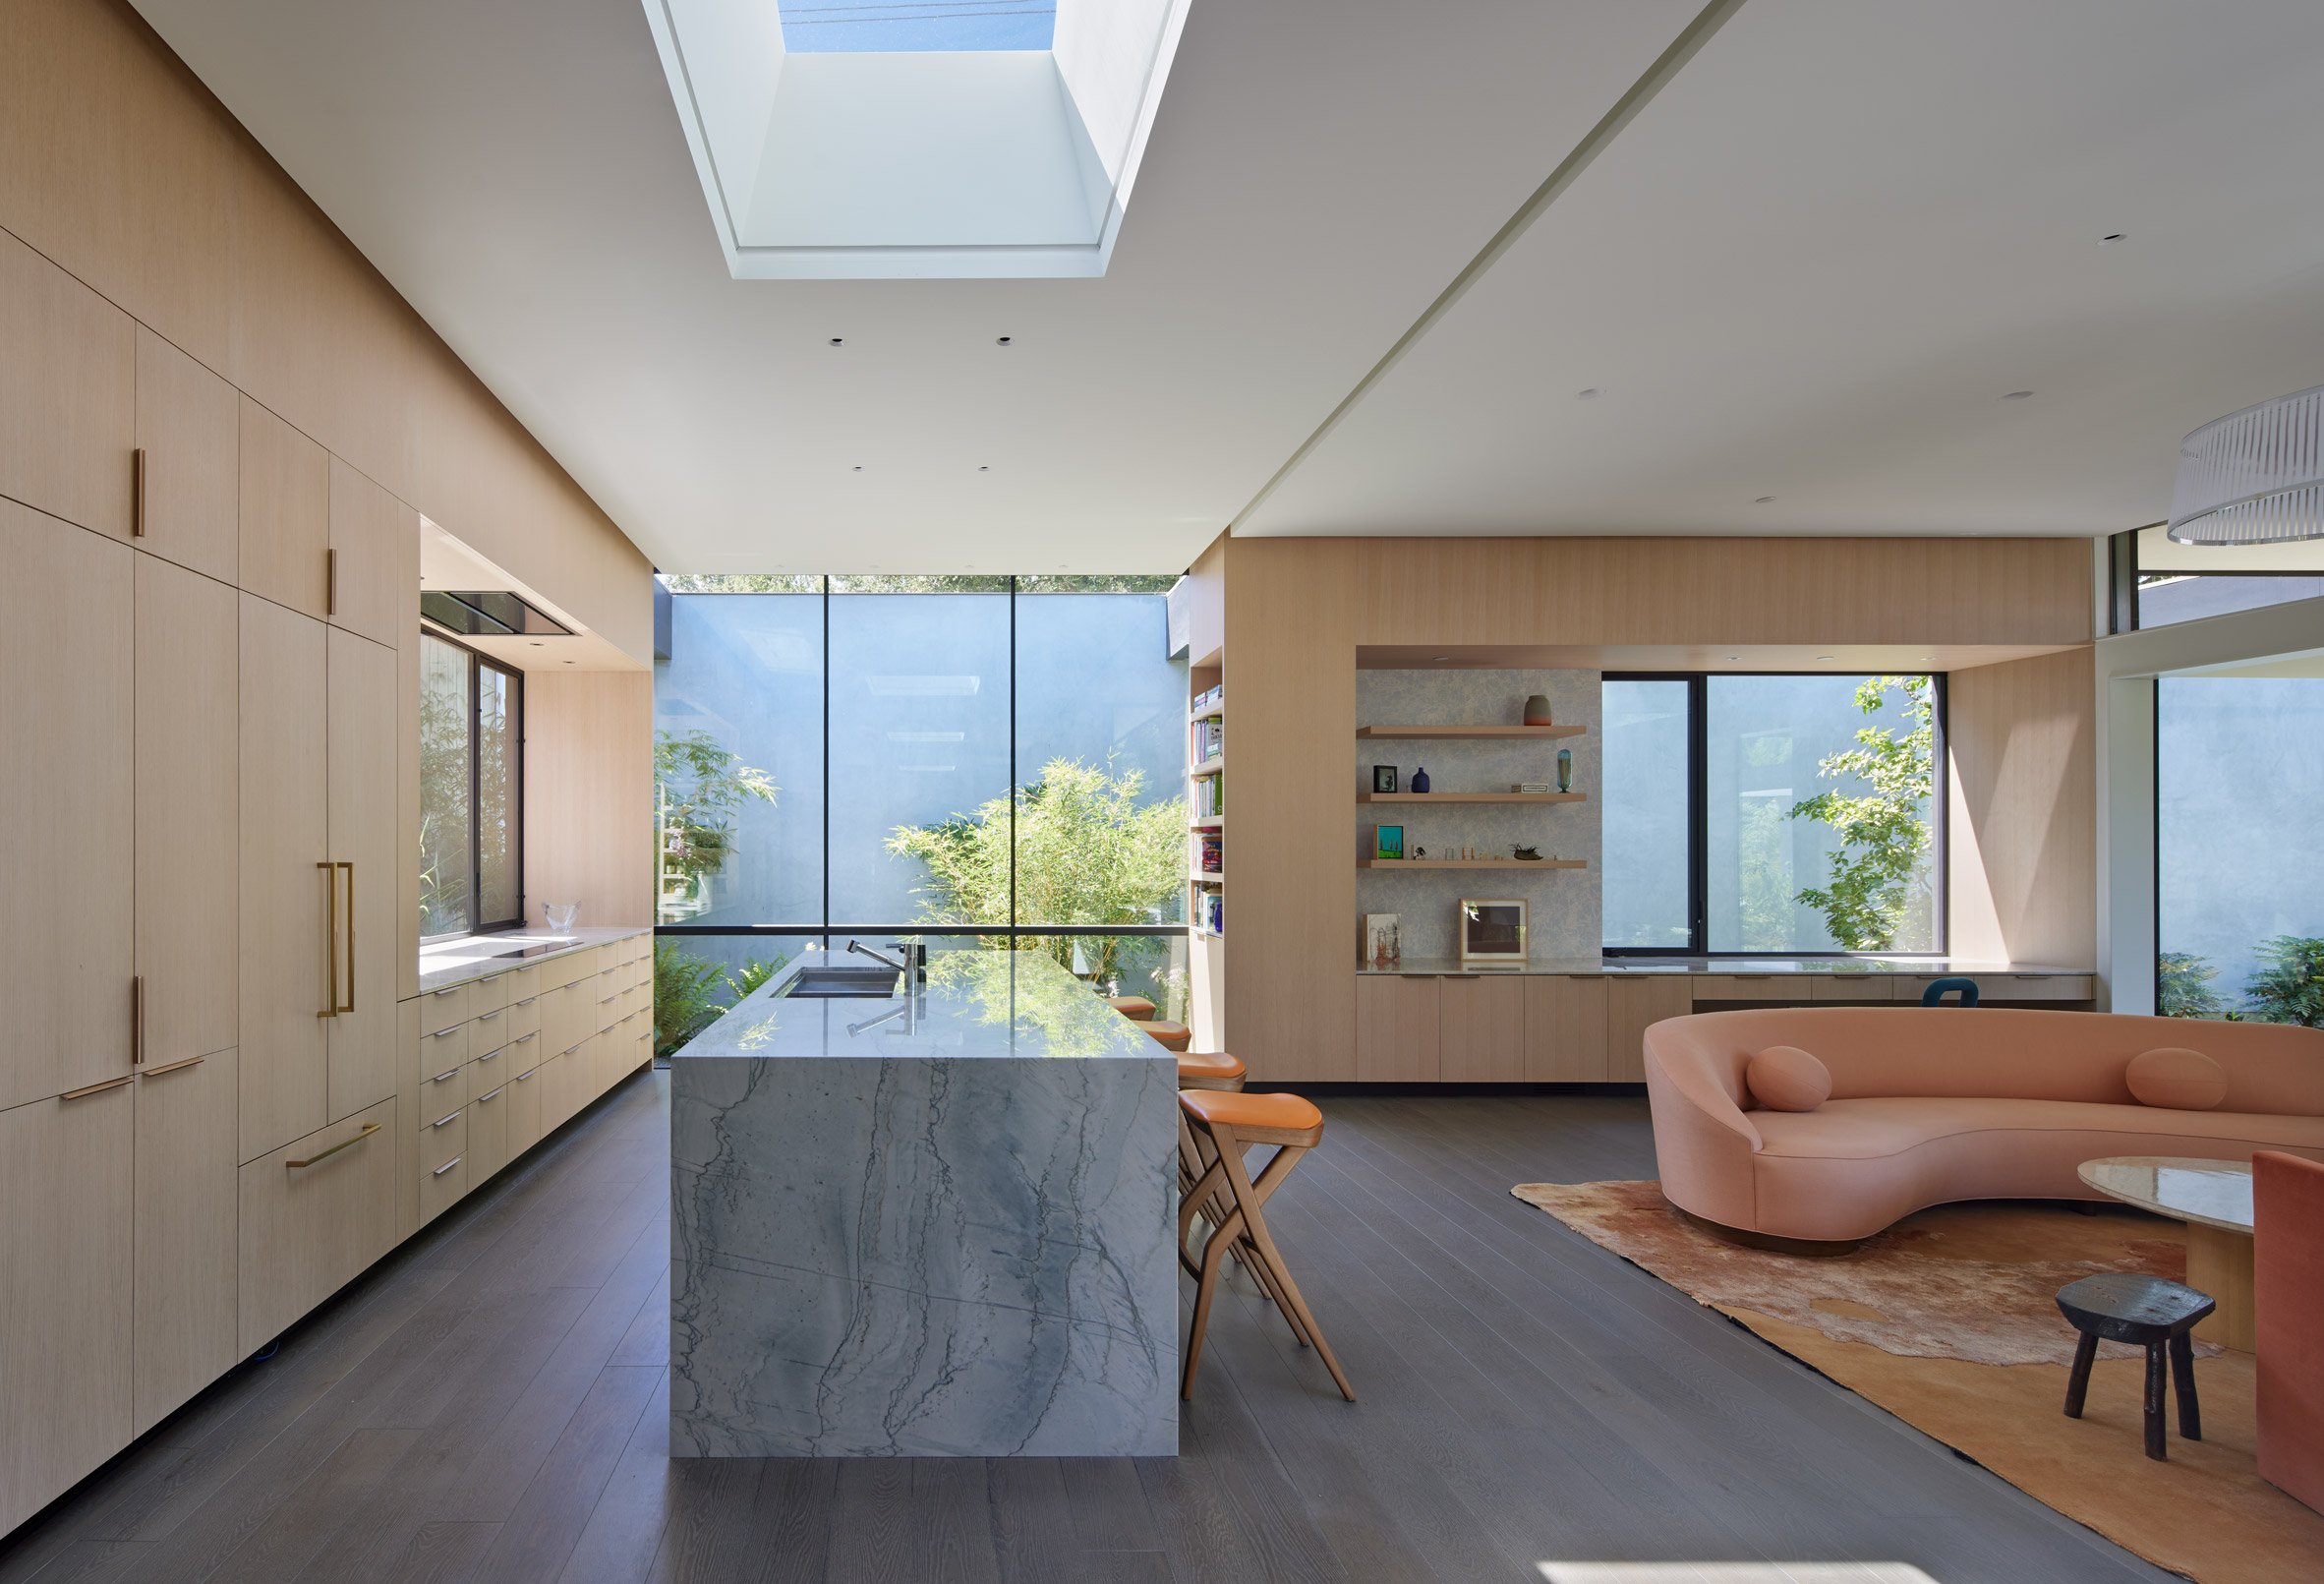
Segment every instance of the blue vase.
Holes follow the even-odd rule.
[[[1429,792],[1431,783],[1423,767],[1416,769],[1410,784],[1410,790],[1417,794],[1423,794]]]
[[[1557,767],[1558,787],[1560,793],[1569,793],[1572,789],[1572,755],[1570,749],[1560,749],[1557,755]]]

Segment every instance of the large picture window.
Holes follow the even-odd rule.
[[[1609,951],[1787,956],[1862,952],[1927,954],[1943,951],[1943,679],[1933,675],[1609,675],[1605,678],[1603,942]]]
[[[420,888],[422,939],[437,939],[513,926],[522,922],[522,683],[520,675],[431,631],[421,638],[421,777]]]

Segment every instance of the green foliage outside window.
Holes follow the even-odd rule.
[[[2324,939],[2280,935],[2263,942],[2257,951],[2261,968],[2245,983],[2246,1017],[2252,1021],[2324,1027]]]
[[[2217,1019],[2226,1013],[2224,1000],[2212,984],[2219,971],[2206,959],[2186,952],[2165,952],[2157,958],[2157,1009],[2163,1017]]]
[[[687,951],[673,939],[657,939],[654,958],[654,1010],[656,1054],[665,1056],[684,1044],[742,998],[771,979],[789,961],[785,954],[769,961],[751,959],[731,970]]]
[[[1824,822],[1839,837],[1827,885],[1799,891],[1796,901],[1823,913],[1832,938],[1846,951],[1888,951],[1908,931],[1925,936],[1936,899],[1928,861],[1934,839],[1928,815],[1934,790],[1934,687],[1929,675],[1866,677],[1854,694],[1857,710],[1870,717],[1882,713],[1891,688],[1903,696],[1902,732],[1872,724],[1857,730],[1854,747],[1825,757],[1818,773],[1829,781],[1859,781],[1870,791],[1854,796],[1832,788],[1795,804],[1788,816]]]
[[[733,849],[733,819],[744,804],[753,799],[776,805],[780,790],[766,772],[743,763],[705,730],[681,733],[657,731],[655,751],[659,858],[666,914],[674,884],[681,897],[697,890],[702,880],[723,868]]]

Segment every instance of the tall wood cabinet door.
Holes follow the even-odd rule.
[[[12,236],[0,232],[0,494],[97,532],[126,540],[132,527],[135,350],[132,319]]]
[[[378,1260],[394,1244],[396,1229],[397,1104],[390,1099],[245,1163],[239,1170],[239,1349],[246,1354],[259,1348]]]
[[[239,397],[233,386],[142,324],[136,328],[136,443],[143,456],[137,514],[140,548],[181,565],[231,584],[237,582],[239,561]]]
[[[1601,1083],[1607,1081],[1607,978],[1603,975],[1530,975],[1526,980],[1526,1081],[1536,1083]]]
[[[238,1093],[235,1050],[228,1049],[140,1074],[136,1106],[133,1353],[134,1434],[141,1435],[233,1366],[238,1358]]]
[[[239,747],[233,723],[239,704],[239,595],[226,585],[145,555],[136,558],[136,968],[143,993],[143,1062],[149,1067],[225,1049],[236,1044],[240,866],[236,845],[224,838],[239,827]]]
[[[328,509],[328,547],[332,555],[331,622],[393,649],[401,641],[406,580],[416,592],[419,580],[419,532],[417,512],[335,455],[329,459]]]
[[[48,1096],[130,1072],[134,919],[134,551],[60,520],[0,499],[0,1109]]]
[[[329,1120],[338,1120],[393,1094],[396,1085],[398,954],[397,668],[395,651],[335,628],[328,633],[328,815],[330,858],[352,866],[340,872],[337,934],[342,1013],[327,1022]]]
[[[1448,977],[1439,981],[1439,1076],[1443,1082],[1485,1083],[1518,1083],[1526,1080],[1525,981],[1512,975],[1493,977]]]
[[[131,1436],[132,1164],[136,1087],[125,1078],[119,1085],[77,1098],[40,1100],[0,1113],[0,1296],[8,1322],[0,1337],[0,1534],[13,1528],[126,1444]]]
[[[333,967],[344,972],[332,949],[339,885],[329,860],[326,784],[328,726],[325,625],[247,593],[241,599],[240,655],[240,1155],[247,1161],[313,1132],[329,1121],[325,1030],[333,1001]]]
[[[1436,1082],[1439,1077],[1439,1018],[1438,979],[1424,976],[1380,975],[1359,977],[1357,984],[1357,1047],[1356,1076],[1359,1082]]]
[[[1645,1075],[1642,1041],[1646,1027],[1664,1019],[1688,1015],[1692,1009],[1692,988],[1689,976],[1682,972],[1609,976],[1607,996],[1607,1081],[1618,1083],[1644,1083]]]
[[[238,408],[238,547],[240,587],[318,620],[325,616],[327,607],[329,458],[323,447],[246,395]]]

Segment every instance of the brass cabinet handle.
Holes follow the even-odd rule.
[[[145,1041],[145,1004],[144,981],[141,974],[132,979],[132,1054],[133,1068],[144,1064]]]
[[[463,1157],[455,1156],[451,1160],[436,1168],[432,1173],[433,1177],[439,1177],[459,1164]]]
[[[133,501],[132,538],[145,538],[147,513],[147,452],[144,447],[133,449]]]
[[[310,1157],[299,1159],[288,1159],[284,1162],[286,1169],[302,1169],[315,1165],[327,1158],[366,1140],[380,1131],[381,1125],[375,1122],[364,1124],[359,1133]]]
[[[125,1075],[63,1092],[58,1097],[60,1101],[70,1101],[121,1086],[131,1082],[133,1075]]]
[[[160,1066],[145,1070],[143,1076],[148,1079],[188,1069],[204,1061],[207,1057],[199,1055]]]
[[[329,933],[328,958],[330,980],[328,1002],[317,1015],[320,1019],[333,1019],[339,1015],[339,968],[337,864],[322,859],[315,865],[325,873],[326,881],[326,913]]]
[[[339,863],[346,873],[345,904],[346,922],[345,951],[347,968],[346,983],[346,1003],[337,1010],[343,1013],[352,1013],[356,1010],[355,866],[352,860]]]

